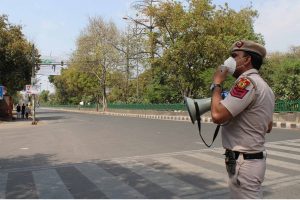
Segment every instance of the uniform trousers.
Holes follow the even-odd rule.
[[[229,181],[230,198],[235,199],[260,199],[263,197],[262,192],[262,188],[261,186],[264,179],[266,168],[266,157],[265,155],[263,159],[249,159],[245,160],[242,154],[240,154],[237,160],[236,170],[234,175],[230,177],[229,175],[229,178],[228,183]]]

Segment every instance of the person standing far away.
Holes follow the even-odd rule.
[[[266,168],[266,150],[264,145],[265,141],[265,135],[271,131],[273,122],[273,113],[275,102],[275,97],[273,92],[266,82],[262,78],[259,73],[261,66],[266,55],[266,50],[264,46],[255,42],[243,40],[234,43],[230,50],[231,56],[225,61],[223,66],[219,67],[216,71],[213,77],[213,83],[211,87],[212,92],[211,115],[214,123],[222,124],[222,144],[225,150],[225,157],[226,169],[229,177],[228,181],[231,198],[241,199],[246,198],[262,198],[262,189],[261,185],[264,179]],[[222,85],[228,74],[232,74],[236,80],[228,95],[224,100],[221,96]]]
[[[16,109],[17,115],[17,119],[21,118],[21,106],[18,104],[17,103]]]
[[[24,119],[25,113],[25,108],[26,108],[24,103],[23,102],[21,109],[22,119]]]
[[[28,105],[29,104],[26,104],[25,111],[25,116],[27,120],[29,116],[29,115],[31,111],[31,110]]]

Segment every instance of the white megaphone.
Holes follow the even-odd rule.
[[[200,120],[200,116],[206,112],[210,110],[211,106],[211,98],[198,99],[194,99],[186,97],[184,97],[184,101],[186,106],[191,120],[194,125],[195,121]]]

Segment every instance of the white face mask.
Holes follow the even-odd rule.
[[[236,62],[234,58],[233,57],[229,57],[226,61],[225,59],[223,66],[222,64],[222,69],[227,68],[228,70],[228,74],[234,75],[232,74],[235,72],[236,68]]]

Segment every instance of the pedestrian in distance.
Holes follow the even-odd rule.
[[[25,116],[27,120],[29,117],[30,112],[31,114],[31,110],[28,105],[28,104],[26,104],[25,111]]]
[[[17,119],[21,118],[21,106],[18,104],[17,103],[16,109],[17,115]]]
[[[275,102],[275,97],[273,92],[266,82],[262,78],[259,73],[261,66],[266,55],[266,50],[264,46],[252,41],[242,40],[234,43],[230,50],[231,56],[226,60],[222,66],[217,69],[213,77],[213,83],[211,87],[212,92],[211,115],[214,123],[222,124],[222,144],[225,150],[225,162],[229,178],[228,180],[230,193],[230,197],[239,199],[246,198],[262,198],[262,189],[261,185],[264,180],[266,165],[265,135],[271,131],[273,122],[273,113]],[[221,95],[222,89],[222,83],[225,81],[228,74],[231,74],[236,80],[228,95],[223,100]]]
[[[23,102],[21,109],[22,120],[23,118],[24,120],[25,114],[25,109],[26,107],[24,103]]]

